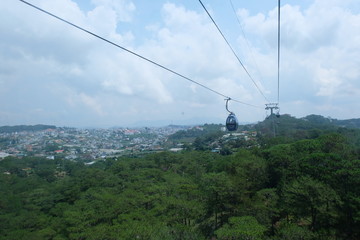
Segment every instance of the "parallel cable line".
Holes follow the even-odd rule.
[[[141,55],[124,47],[117,44],[111,41],[92,32],[66,20],[51,13],[28,2],[24,0],[18,0],[46,14],[53,17],[78,29],[87,33],[108,43],[127,52],[152,64],[159,67],[180,77],[195,84],[204,88],[210,91],[227,99],[230,99],[241,104],[257,108],[262,108],[262,107],[247,103],[231,98],[228,96],[224,94],[210,88],[200,83],[181,74],[152,60]]]
[[[246,68],[245,66],[237,55],[236,53],[228,41],[225,36],[222,32],[218,25],[216,24],[215,20],[214,20],[209,12],[205,6],[202,2],[201,0],[199,0],[199,1],[203,8],[206,12],[209,17],[219,32],[227,44],[238,61],[242,67],[245,71],[248,76],[251,80],[260,93],[268,103],[269,101],[262,91],[261,90],[258,85],[253,78]]]
[[[260,79],[262,79],[262,75],[260,71],[257,63],[255,58],[251,47],[246,35],[239,18],[236,12],[235,6],[234,5],[232,1],[233,0],[229,0],[234,14],[239,25],[242,33],[246,42],[247,46],[250,51],[252,59],[255,65],[256,69],[260,76]]]
[[[277,73],[278,87],[277,85],[278,89],[277,102],[279,105],[280,89],[280,36],[281,38],[280,33],[280,0],[278,0],[278,60],[277,65],[278,63],[277,70],[278,75]]]

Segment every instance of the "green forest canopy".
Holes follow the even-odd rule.
[[[33,157],[18,158],[8,157],[0,162],[0,239],[187,239],[360,239],[360,189],[359,130],[319,124],[320,128],[299,125],[293,127],[292,118],[282,117],[277,127],[277,138],[266,135],[266,125],[272,123],[271,119],[254,127],[264,129],[264,133],[259,135],[259,144],[245,147],[230,145],[230,155],[188,149],[178,153],[164,152],[137,157],[124,157],[102,161],[90,166],[61,159],[51,160]]]

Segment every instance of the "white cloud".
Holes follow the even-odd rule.
[[[337,71],[334,69],[325,69],[320,67],[315,74],[315,78],[319,85],[320,85],[320,89],[317,93],[318,96],[332,96],[334,95],[336,91],[342,83],[340,79],[339,79],[337,75],[338,75]]]
[[[130,124],[141,119],[153,120],[221,117],[226,116],[224,99],[199,86],[149,63],[35,10],[17,1],[0,1],[0,30],[3,34],[0,40],[0,96],[2,117],[0,121],[11,121],[12,116],[20,117],[29,113],[27,109],[41,109],[41,116],[49,122],[62,122],[81,125],[82,120],[86,117],[86,125],[99,124],[115,125]],[[33,3],[157,62],[181,74],[238,100],[256,105],[262,105],[264,99],[238,63],[205,13],[177,4],[164,2],[161,12],[162,19],[142,19],[133,1],[92,0],[92,9],[85,12],[72,0],[32,0]],[[337,117],[360,114],[347,108],[360,109],[357,97],[360,90],[360,14],[352,6],[357,2],[335,0],[327,1],[317,0],[307,8],[286,4],[282,8],[281,91],[281,105],[293,115],[311,113],[330,115],[335,108]],[[243,62],[256,80],[261,79],[260,87],[270,99],[276,99],[276,63],[277,11],[275,7],[267,13],[251,14],[245,9],[239,9],[238,13],[252,49],[248,52],[245,40],[242,35],[237,35],[237,42],[244,56]],[[240,121],[255,121],[261,119],[263,111],[232,103],[230,107],[234,112],[239,111]],[[25,117],[33,122],[40,119],[36,117]],[[256,67],[251,57],[256,60]],[[16,98],[14,102],[8,100]]]
[[[82,92],[79,96],[81,102],[94,111],[99,115],[103,115],[105,114],[103,110],[101,105],[98,100],[94,98],[83,93]]]
[[[117,21],[128,22],[132,20],[132,14],[136,9],[135,5],[132,1],[124,0],[92,0],[92,3],[97,6],[95,10],[99,8],[108,8],[113,9],[116,15],[116,17]]]

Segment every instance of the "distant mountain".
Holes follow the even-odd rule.
[[[343,127],[354,128],[360,128],[360,119],[351,119],[347,120],[334,120],[334,123],[339,126]]]
[[[324,117],[320,115],[310,115],[306,117],[302,119],[304,119],[314,124],[318,124],[333,125],[341,127],[352,128],[360,128],[360,119],[356,119],[340,120],[329,118]]]
[[[309,115],[303,118],[301,118],[301,119],[309,122],[313,124],[328,125],[333,125],[333,119],[331,118],[327,118],[320,115],[319,115],[311,114],[313,115]]]
[[[319,115],[309,115],[305,117],[301,118],[296,118],[286,114],[278,118],[274,115],[255,125],[256,130],[264,136],[279,136],[287,138],[297,140],[295,139],[313,138],[318,136],[321,134],[333,131],[336,131],[340,128],[360,128],[360,119],[340,120],[330,118]]]
[[[10,133],[14,132],[31,131],[40,131],[48,129],[56,129],[56,126],[50,125],[45,125],[39,124],[37,125],[24,125],[8,126],[4,126],[0,127],[0,133]]]

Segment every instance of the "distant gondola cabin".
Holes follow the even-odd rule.
[[[226,120],[226,129],[229,131],[236,131],[238,128],[238,121],[234,113],[230,113]]]

